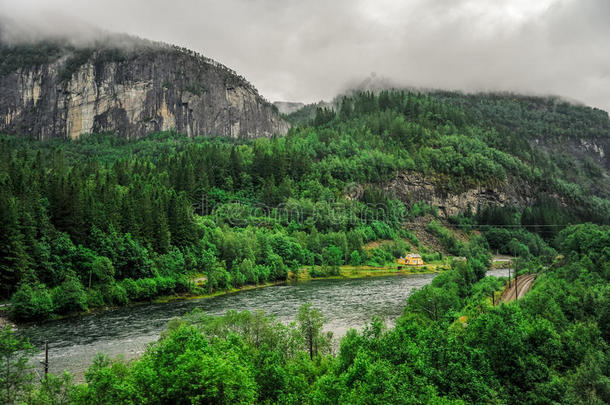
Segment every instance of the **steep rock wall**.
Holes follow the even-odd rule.
[[[452,216],[469,210],[475,210],[479,207],[490,206],[524,206],[532,204],[535,200],[537,195],[536,191],[519,182],[508,181],[495,187],[486,187],[472,188],[459,192],[447,190],[443,185],[442,181],[416,172],[401,172],[392,180],[379,185],[381,189],[408,205],[418,202],[424,202],[439,208],[439,214],[444,217]],[[347,198],[358,199],[362,196],[365,186],[359,185],[349,190]]]
[[[243,138],[266,137],[285,134],[290,126],[280,118],[276,108],[261,97],[253,86],[230,70],[208,59],[171,47],[159,47],[154,49],[121,51],[120,57],[109,57],[100,51],[94,51],[84,60],[79,60],[69,51],[51,63],[21,67],[0,77],[0,131],[12,134],[26,134],[41,139],[56,137],[76,138],[84,133],[115,132],[120,136],[139,137],[155,131],[174,129],[190,136],[203,135]]]

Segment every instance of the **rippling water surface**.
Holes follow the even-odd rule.
[[[390,326],[402,312],[407,298],[414,290],[427,284],[434,278],[435,274],[423,274],[351,280],[321,280],[289,285],[273,286],[210,298],[148,305],[125,307],[101,313],[51,322],[20,328],[19,333],[30,338],[32,344],[41,348],[45,339],[49,341],[50,371],[56,373],[66,370],[74,374],[77,381],[82,379],[83,373],[89,366],[96,353],[102,352],[113,357],[120,355],[127,359],[135,357],[142,353],[148,344],[156,340],[172,318],[181,316],[199,306],[209,314],[222,315],[229,309],[242,310],[262,309],[286,323],[293,321],[300,305],[310,301],[314,307],[321,309],[327,320],[326,329],[334,332],[334,336],[342,336],[349,328],[361,328],[375,316],[383,317]],[[508,275],[506,270],[494,270],[487,274],[499,276]],[[42,358],[41,351],[34,360],[37,364]]]

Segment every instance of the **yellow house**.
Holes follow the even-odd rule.
[[[404,257],[402,257],[398,259],[398,263],[402,265],[423,265],[424,263],[420,255],[418,254],[409,254]]]

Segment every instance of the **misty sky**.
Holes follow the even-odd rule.
[[[0,13],[19,23],[33,33],[58,33],[86,37],[88,23],[112,32],[123,32],[192,48],[227,65],[247,77],[267,99],[310,102],[331,99],[338,93],[362,81],[373,73],[398,86],[475,90],[502,90],[542,94],[555,94],[610,110],[610,0],[379,0],[371,1],[349,0],[162,0],[0,0]]]

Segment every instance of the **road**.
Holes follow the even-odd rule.
[[[530,289],[536,277],[536,274],[525,274],[527,275],[522,275],[517,278],[517,282],[515,285],[515,280],[512,280],[510,286],[505,289],[500,298],[500,303],[506,303],[515,300],[515,294],[518,299],[522,298]],[[517,288],[517,295],[515,292],[515,288]]]

